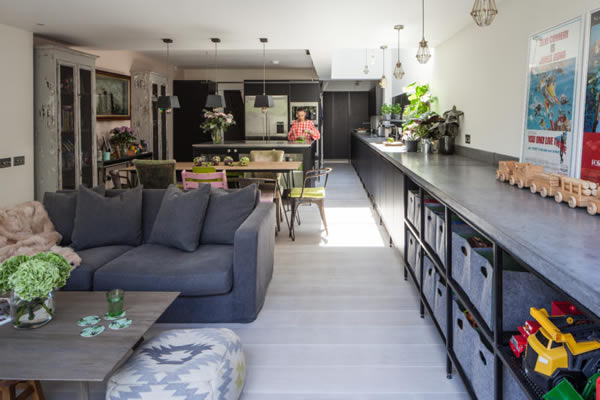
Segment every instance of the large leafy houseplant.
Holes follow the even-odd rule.
[[[200,125],[200,128],[205,131],[210,133],[213,143],[222,143],[224,136],[224,131],[230,126],[236,123],[231,113],[216,112],[207,110],[203,110],[204,114],[205,121]]]
[[[406,107],[404,113],[404,123],[403,128],[407,135],[412,135],[418,139],[422,138],[437,139],[439,135],[438,124],[445,120],[432,110],[432,104],[437,102],[437,97],[432,96],[429,84],[419,85],[413,83],[408,86],[410,93],[408,99],[410,103]]]
[[[54,308],[52,292],[66,284],[71,272],[71,266],[65,258],[55,253],[40,253],[33,256],[14,256],[0,264],[0,292],[11,292],[11,316],[13,320],[13,325],[18,328],[34,328],[42,326],[51,320],[54,314]]]

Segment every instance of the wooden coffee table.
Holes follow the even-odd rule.
[[[114,370],[126,360],[143,340],[144,335],[180,293],[177,292],[126,292],[124,301],[127,317],[133,321],[130,327],[120,330],[109,330],[107,321],[100,322],[106,327],[104,332],[95,337],[85,338],[78,335],[82,328],[77,325],[77,321],[84,316],[93,315],[103,316],[107,310],[106,292],[56,292],[55,300],[56,306],[56,317],[47,325],[41,328],[32,330],[15,330],[10,323],[0,326],[0,380],[47,381],[75,381],[81,383],[80,398],[88,399],[89,382],[104,382]]]

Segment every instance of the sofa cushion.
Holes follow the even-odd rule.
[[[77,250],[110,245],[128,245],[135,246],[141,244],[142,234],[142,188],[141,186],[122,192],[118,197],[104,197],[80,185],[77,203],[75,224],[72,236],[73,247]]]
[[[77,191],[65,191],[63,192],[48,192],[44,194],[43,203],[48,214],[55,227],[56,231],[61,234],[62,238],[61,245],[66,246],[70,244],[74,225],[78,193]],[[100,185],[91,189],[102,196],[106,195],[104,185]]]
[[[118,287],[125,290],[140,291],[178,291],[183,296],[194,296],[215,295],[227,293],[231,290],[233,282],[233,246],[227,245],[202,245],[192,252],[185,252],[174,248],[153,244],[144,244],[122,255],[96,271],[94,278],[94,290],[110,290]]]
[[[130,246],[117,246],[109,246],[99,247],[82,250],[77,253],[82,259],[81,265],[73,270],[64,290],[79,291],[93,290],[93,276],[95,271],[99,268],[123,254],[134,248]]]
[[[200,240],[200,244],[233,244],[236,231],[253,211],[256,205],[257,191],[257,187],[255,183],[244,188],[234,191],[216,190],[212,190]]]
[[[185,193],[174,185],[170,185],[163,198],[160,210],[154,223],[152,233],[149,242],[154,244],[158,244],[175,248],[186,251],[193,251],[198,247],[200,235],[210,195],[211,185],[203,184],[196,189]]]
[[[166,191],[165,189],[143,189],[142,210],[142,219],[143,241],[148,242],[152,232],[154,222],[160,209],[163,197]],[[127,189],[110,189],[106,191],[106,197],[117,197]]]

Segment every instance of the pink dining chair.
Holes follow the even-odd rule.
[[[213,188],[220,188],[227,189],[227,178],[225,170],[221,171],[205,172],[190,172],[183,170],[181,174],[183,183],[183,189],[194,189],[198,188],[199,184],[202,183],[210,184]]]

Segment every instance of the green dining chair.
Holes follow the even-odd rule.
[[[145,189],[165,189],[170,185],[176,183],[176,160],[134,160],[133,163],[135,167],[139,183],[144,186]]]

